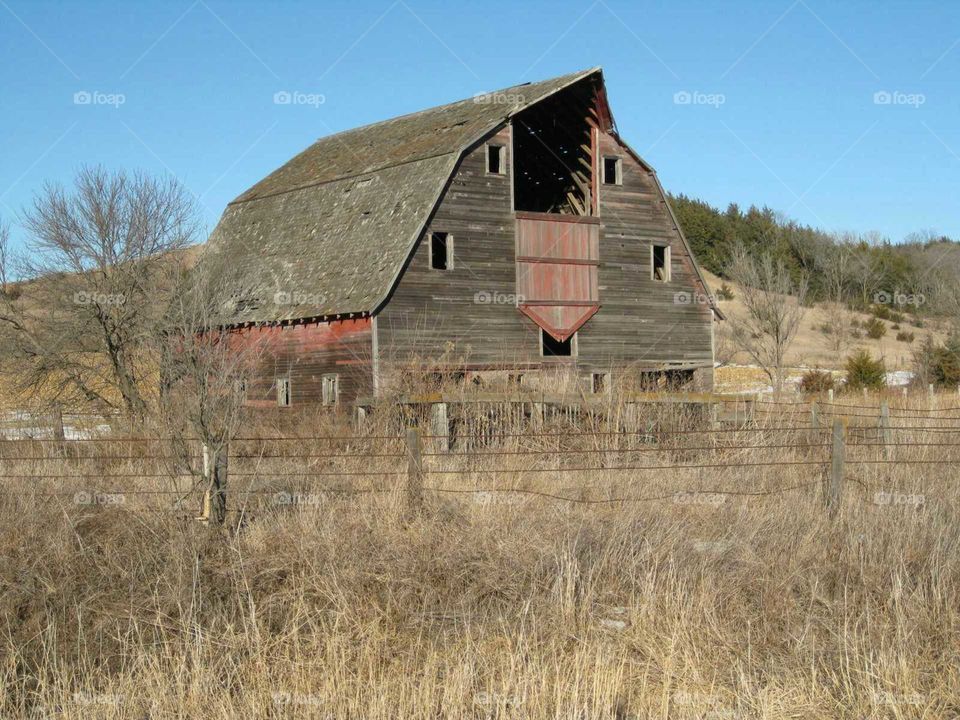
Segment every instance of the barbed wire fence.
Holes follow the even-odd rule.
[[[479,438],[451,437],[450,426],[437,433],[435,422],[392,434],[292,435],[239,436],[214,459],[197,440],[155,437],[68,437],[55,429],[49,436],[0,440],[0,480],[5,495],[28,495],[42,502],[73,498],[74,504],[100,507],[127,503],[127,498],[153,499],[138,509],[182,510],[195,506],[198,512],[183,517],[221,525],[229,513],[249,516],[265,509],[254,501],[268,499],[268,510],[360,495],[401,493],[410,512],[420,513],[431,496],[520,497],[582,505],[609,505],[669,501],[690,503],[723,497],[770,498],[810,489],[819,490],[826,512],[835,516],[850,482],[869,494],[870,486],[851,472],[858,468],[936,468],[960,465],[960,407],[937,408],[893,407],[885,400],[878,407],[851,403],[776,401],[755,402],[750,420],[725,428],[713,415],[704,426],[677,428],[523,430],[518,432],[485,428]],[[777,482],[787,469],[803,476]],[[670,488],[656,481],[670,475]],[[920,458],[913,449],[931,449]],[[731,474],[741,480],[731,487]]]

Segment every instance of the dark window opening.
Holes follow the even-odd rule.
[[[603,157],[603,184],[614,185],[619,185],[622,183],[621,174],[621,162],[620,158],[612,157]]]
[[[487,145],[487,172],[490,174],[505,174],[505,146],[499,145]]]
[[[517,211],[579,215],[592,215],[593,162],[591,127],[587,120],[595,111],[596,97],[592,80],[585,79],[539,102],[514,116],[512,123],[513,144],[511,157],[514,186],[514,206]]]
[[[568,357],[573,355],[573,335],[562,341],[555,338],[548,332],[541,330],[542,348],[541,347],[543,357]]]
[[[508,374],[508,384],[514,386],[521,386],[523,382],[523,374]]]
[[[437,270],[447,270],[452,268],[452,239],[446,232],[433,232],[431,235],[430,248],[430,268]]]
[[[665,246],[654,245],[652,248],[652,279],[661,282],[666,282],[670,280],[669,261],[669,248]]]
[[[279,378],[276,380],[277,396],[277,404],[281,407],[289,407],[291,404],[291,395],[290,380],[285,378]]]

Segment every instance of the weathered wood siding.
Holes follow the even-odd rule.
[[[324,374],[335,373],[339,375],[339,397],[341,403],[348,403],[360,396],[369,395],[372,391],[372,325],[370,317],[356,319],[274,326],[248,327],[237,331],[235,341],[258,346],[259,362],[255,372],[247,385],[247,403],[253,406],[277,407],[276,379],[289,378],[291,385],[292,406],[321,402],[321,379]]]
[[[696,277],[692,261],[680,239],[654,177],[611,136],[600,133],[600,156],[616,156],[622,159],[622,185],[599,185],[599,214],[603,222],[600,255],[600,310],[579,332],[579,361],[582,366],[597,367],[630,363],[640,367],[655,367],[664,364],[712,366],[710,307]],[[654,244],[669,245],[671,262],[670,281],[665,283],[651,279],[651,248]]]
[[[517,277],[516,220],[511,205],[511,168],[509,128],[504,128],[488,141],[507,145],[507,175],[487,175],[485,142],[465,156],[391,298],[377,316],[376,331],[380,370],[386,373],[393,363],[435,358],[446,352],[446,359],[476,368],[549,366],[573,361],[540,357],[539,328],[516,307]],[[695,278],[693,268],[652,175],[611,137],[602,133],[599,139],[600,154],[622,157],[622,186],[601,185],[599,189],[600,242],[599,291],[600,310],[578,332],[576,365],[584,373],[628,366],[640,369],[671,367],[712,367],[711,314]],[[432,231],[449,232],[454,238],[454,270],[438,271],[429,268],[429,238]],[[657,243],[671,246],[671,280],[667,284],[651,280],[651,246]]]
[[[473,366],[539,361],[539,339],[535,325],[516,308],[515,221],[511,206],[510,128],[504,128],[487,141],[507,146],[505,175],[486,174],[486,143],[481,143],[463,158],[392,297],[376,319],[380,367],[385,374],[393,363],[414,358],[434,358],[444,351],[448,342],[456,342],[457,350],[450,360],[465,360]],[[432,231],[449,232],[453,237],[454,269],[444,271],[429,268],[429,239]]]

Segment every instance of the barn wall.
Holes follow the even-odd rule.
[[[654,177],[611,136],[600,134],[600,155],[621,157],[622,161],[622,185],[599,185],[599,214],[603,223],[601,242],[599,278],[601,310],[581,329],[579,337],[580,363],[585,369],[629,362],[641,367],[651,367],[662,363],[712,366],[710,307],[698,282],[691,258],[680,239]],[[651,279],[651,248],[653,244],[669,244],[671,256],[671,280],[667,284]]]
[[[253,376],[247,384],[248,404],[254,406],[277,407],[276,378],[287,377],[291,382],[292,406],[321,402],[321,376],[328,373],[339,373],[340,403],[347,403],[372,392],[372,334],[370,317],[359,319],[308,323],[285,326],[251,327],[237,330],[234,341],[258,348],[254,352],[259,360]]]
[[[479,369],[506,367],[536,367],[572,364],[569,359],[542,359],[538,327],[518,310],[514,301],[517,280],[515,219],[511,208],[509,151],[506,176],[486,175],[485,144],[481,144],[464,158],[390,300],[377,316],[377,343],[382,374],[413,358],[437,358]],[[600,310],[578,331],[576,368],[582,374],[631,366],[637,369],[655,369],[665,365],[712,367],[710,311],[695,278],[694,268],[674,226],[652,175],[610,136],[600,135],[600,152],[622,158],[623,186],[600,186],[599,215],[602,222],[600,245],[599,290]],[[454,270],[440,271],[429,269],[429,236],[433,230],[454,235]],[[671,281],[663,284],[650,279],[650,249],[653,242],[671,245]],[[490,142],[509,144],[509,128],[504,128]]]
[[[510,128],[504,128],[487,142],[507,145],[507,166],[505,175],[487,175],[485,144],[481,144],[464,157],[394,293],[377,318],[377,332],[381,369],[386,375],[395,363],[415,358],[435,358],[443,352],[448,342],[456,342],[457,350],[451,358],[477,366],[540,361],[537,329],[516,308],[515,222],[511,207],[511,187]],[[429,237],[434,230],[453,234],[454,268],[445,272],[429,268]]]

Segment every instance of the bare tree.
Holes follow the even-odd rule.
[[[783,263],[766,254],[758,259],[746,253],[742,247],[735,251],[729,274],[740,286],[740,297],[746,312],[729,319],[733,336],[738,344],[763,370],[770,380],[776,394],[781,394],[785,376],[785,355],[797,334],[804,312],[803,307],[807,290],[807,282],[805,278],[795,283]]]
[[[162,331],[155,336],[154,354],[158,358],[161,396],[157,409],[157,419],[166,436],[172,439],[174,455],[182,458],[188,466],[195,455],[189,448],[189,438],[198,438],[207,452],[208,466],[197,476],[211,502],[207,509],[218,524],[223,522],[226,506],[225,479],[214,469],[227,453],[230,440],[235,436],[246,418],[248,384],[268,347],[265,335],[238,334],[229,326],[236,298],[248,296],[253,291],[246,287],[244,273],[230,267],[229,259],[211,256],[203,257],[189,273],[182,274],[172,290],[162,321]]]
[[[123,408],[134,421],[143,417],[147,409],[147,382],[156,369],[147,347],[154,336],[174,278],[182,271],[180,252],[196,240],[199,226],[196,204],[177,181],[96,168],[81,169],[70,191],[53,184],[46,186],[21,220],[26,232],[25,250],[13,258],[6,233],[2,239],[0,278],[6,291],[0,299],[0,319],[6,351],[13,361],[13,376],[22,392],[52,400],[83,399],[111,408]]]
[[[826,296],[826,303],[822,326],[827,333],[829,348],[841,357],[850,343],[850,330],[849,319],[845,311],[847,295],[851,281],[854,252],[853,244],[845,236],[835,236],[833,243],[824,244],[818,248],[813,264],[820,277]]]

